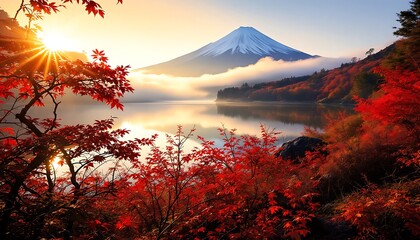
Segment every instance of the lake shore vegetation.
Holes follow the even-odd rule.
[[[199,137],[200,146],[186,152],[187,140],[194,137],[194,129],[186,130],[179,126],[176,135],[167,137],[165,146],[156,145],[156,136],[122,140],[129,130],[113,128],[114,119],[97,120],[94,124],[61,125],[57,110],[60,106],[61,97],[70,91],[77,95],[88,96],[113,108],[124,109],[120,99],[124,94],[134,90],[127,79],[128,66],[110,66],[103,50],[93,50],[92,61],[71,60],[45,48],[37,41],[30,24],[24,30],[12,22],[17,35],[0,38],[0,212],[0,239],[300,239],[418,239],[420,235],[420,168],[420,110],[419,33],[420,0],[411,2],[411,9],[401,12],[398,19],[402,26],[394,33],[403,38],[393,45],[393,51],[377,59],[374,54],[359,62],[345,65],[339,69],[317,73],[311,76],[286,80],[301,85],[309,80],[315,85],[338,72],[331,84],[323,85],[316,99],[355,101],[357,114],[343,114],[337,119],[332,119],[323,131],[307,128],[305,135],[321,139],[326,143],[296,159],[283,159],[276,154],[282,149],[275,143],[280,132],[261,126],[259,136],[237,135],[234,129],[219,128],[222,147],[210,140]],[[23,1],[17,13],[24,11],[30,22],[42,19],[42,14],[53,14],[64,7],[48,0]],[[104,12],[99,4],[92,0],[75,1],[63,0],[62,4],[84,4],[87,12],[104,17]],[[40,119],[31,116],[31,110],[48,102],[53,105],[50,118]],[[352,76],[353,85],[341,89],[346,73]],[[143,149],[151,150],[145,155]],[[345,90],[345,94],[336,93]]]

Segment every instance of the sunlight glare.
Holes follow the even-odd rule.
[[[63,165],[62,161],[63,163],[63,161],[61,157],[59,156],[55,156],[51,164],[52,164],[53,168],[55,168],[55,169]]]
[[[68,37],[61,33],[57,32],[38,32],[38,37],[42,42],[47,49],[51,51],[70,50],[72,50],[74,45],[71,40]]]

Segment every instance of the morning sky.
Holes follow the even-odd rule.
[[[116,5],[116,0],[104,0],[99,1],[106,12],[105,19],[87,14],[79,4],[69,5],[58,14],[52,14],[39,23],[46,33],[58,34],[66,38],[65,49],[90,52],[94,48],[104,49],[111,60],[111,64],[129,64],[134,68],[142,67],[166,61],[197,49],[224,36],[240,26],[251,26],[274,39],[289,46],[311,54],[332,57],[354,56],[363,57],[365,51],[372,47],[379,50],[396,40],[393,34],[393,27],[398,25],[396,13],[409,8],[409,1],[401,0],[355,0],[349,1],[327,0],[228,0],[124,0],[124,5]],[[18,0],[0,0],[0,7],[13,16],[20,3]],[[19,20],[22,26],[26,24],[22,14]]]

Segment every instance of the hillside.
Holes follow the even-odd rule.
[[[206,74],[214,74],[226,72],[229,69],[246,66],[257,63],[261,58],[269,57],[275,60],[294,61],[316,57],[285,45],[265,35],[254,28],[250,27],[240,27],[224,37],[197,50],[166,62],[139,69],[148,73],[157,74],[165,74],[174,76],[197,77]]]
[[[380,77],[373,73],[373,69],[381,64],[382,60],[395,50],[395,45],[393,44],[375,54],[370,55],[364,59],[354,63],[347,63],[343,64],[338,68],[326,71],[322,70],[311,75],[307,76],[287,78],[282,80],[265,83],[256,84],[252,87],[245,83],[240,87],[236,87],[226,88],[218,91],[217,97],[217,101],[280,101],[334,103],[353,103],[353,96],[358,96],[363,98],[367,98],[377,89],[380,82]]]

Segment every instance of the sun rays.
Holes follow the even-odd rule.
[[[19,61],[18,69],[26,69],[35,70],[39,72],[43,72],[45,76],[52,72],[58,72],[59,68],[59,61],[66,59],[64,55],[61,51],[53,51],[43,45],[40,45],[22,53],[18,54],[22,56],[20,63]]]
[[[35,34],[26,37],[18,38],[1,38],[2,45],[10,45],[15,50],[7,53],[10,58],[2,60],[0,63],[5,66],[8,66],[11,71],[17,73],[22,71],[33,72],[44,75],[44,79],[48,77],[48,75],[55,74],[60,72],[60,61],[71,60],[75,58],[71,56],[71,54],[75,52],[69,52],[73,45],[74,45],[69,38],[65,37],[65,34],[61,34],[58,32],[38,32],[35,36]]]
[[[17,73],[23,71],[37,72],[44,75],[44,77],[52,73],[59,73],[59,62],[67,59],[65,52],[60,50],[53,50],[45,45],[43,42],[36,38],[34,39],[13,39],[14,44],[20,47],[16,47],[14,51],[8,53],[9,57],[0,63],[5,66],[9,66],[11,71]],[[1,39],[3,43],[12,42],[7,39]]]
[[[50,51],[66,51],[74,49],[74,43],[67,37],[62,33],[58,32],[45,32],[41,31],[36,34],[46,48]]]

